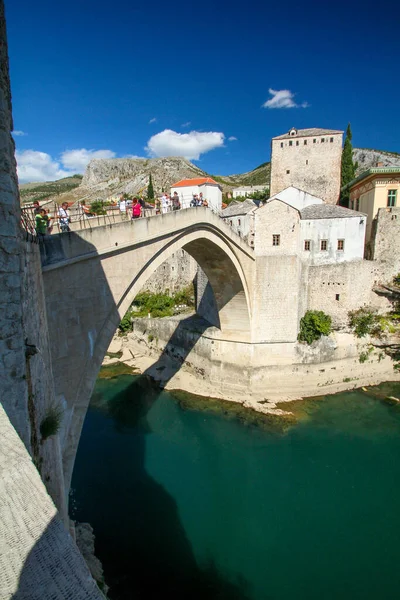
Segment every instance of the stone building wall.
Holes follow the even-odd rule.
[[[271,164],[271,176],[270,197],[291,185],[321,198],[328,204],[336,204],[339,200],[342,145],[342,134],[337,134],[314,135],[306,137],[296,136],[280,139],[272,139]]]
[[[6,43],[1,43],[0,49],[0,265],[0,401],[9,418],[46,482],[47,488],[65,520],[67,516],[63,485],[63,478],[58,440],[54,437],[40,444],[40,424],[48,407],[54,403],[54,387],[51,368],[39,249],[38,245],[23,232],[20,225],[21,215],[14,154],[15,148],[10,132],[13,128],[7,49]],[[0,39],[6,41],[6,33],[3,1],[0,1]]]
[[[377,216],[373,221],[371,245],[371,254],[373,259],[382,263],[382,272],[388,271],[388,277],[391,273],[396,274],[400,272],[400,207],[392,207],[390,208],[380,208]]]
[[[174,294],[192,284],[196,276],[198,266],[196,262],[188,253],[183,250],[179,250],[161,265],[157,269],[150,277],[143,288],[153,293],[164,293],[168,290],[170,294]]]

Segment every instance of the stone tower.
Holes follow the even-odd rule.
[[[287,133],[273,138],[271,144],[271,174],[270,195],[272,196],[290,186],[296,187],[322,199],[329,204],[336,204],[339,198],[340,188],[342,143],[343,131],[313,128],[309,129],[297,129],[293,128]]]

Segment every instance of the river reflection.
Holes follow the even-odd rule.
[[[399,493],[400,409],[357,391],[333,396],[324,401],[304,403],[301,422],[275,428],[255,420],[245,421],[239,413],[207,412],[204,404],[179,400],[155,387],[147,378],[124,376],[108,380],[99,378],[83,430],[74,473],[72,504],[76,520],[91,522],[95,532],[97,554],[102,561],[111,599],[150,598],[195,598],[255,600],[301,598],[397,598],[400,581],[398,569]],[[399,384],[390,393],[400,393]]]

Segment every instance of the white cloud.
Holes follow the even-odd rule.
[[[191,121],[188,121],[184,123],[180,126],[183,128],[188,127],[191,125]]]
[[[65,177],[70,175],[71,173],[61,168],[60,163],[52,159],[52,157],[48,154],[43,152],[32,150],[26,150],[24,151],[16,151],[17,169],[19,180],[21,183],[30,182],[51,181]]]
[[[104,158],[108,159],[116,156],[115,152],[106,149],[102,150],[88,150],[83,148],[81,149],[77,149],[66,151],[61,154],[61,161],[64,167],[76,173],[83,173],[90,160],[98,158]]]
[[[14,130],[12,133],[13,136],[25,136],[28,134],[21,130]]]
[[[94,158],[115,158],[115,153],[110,150],[88,150],[83,148],[63,152],[59,159],[55,159],[50,155],[44,152],[33,150],[16,151],[17,170],[20,183],[31,182],[52,181],[78,173],[83,173],[88,162]]]
[[[151,124],[155,123],[157,120],[157,118],[153,117],[155,118],[151,118],[148,123]]]
[[[228,141],[237,141],[238,139],[238,138],[234,136],[230,136],[228,139]]]
[[[182,156],[188,159],[198,160],[202,154],[223,146],[225,137],[223,133],[219,132],[203,132],[193,131],[183,134],[167,129],[150,138],[145,149],[150,156]]]
[[[303,102],[302,104],[297,104],[294,99],[294,93],[289,90],[274,90],[270,88],[269,93],[272,97],[268,100],[262,105],[265,108],[271,109],[290,108],[300,108],[298,107],[306,108],[309,106],[307,102]]]

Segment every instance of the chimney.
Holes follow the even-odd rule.
[[[376,167],[383,167],[384,165],[382,161],[380,161],[376,163]]]

